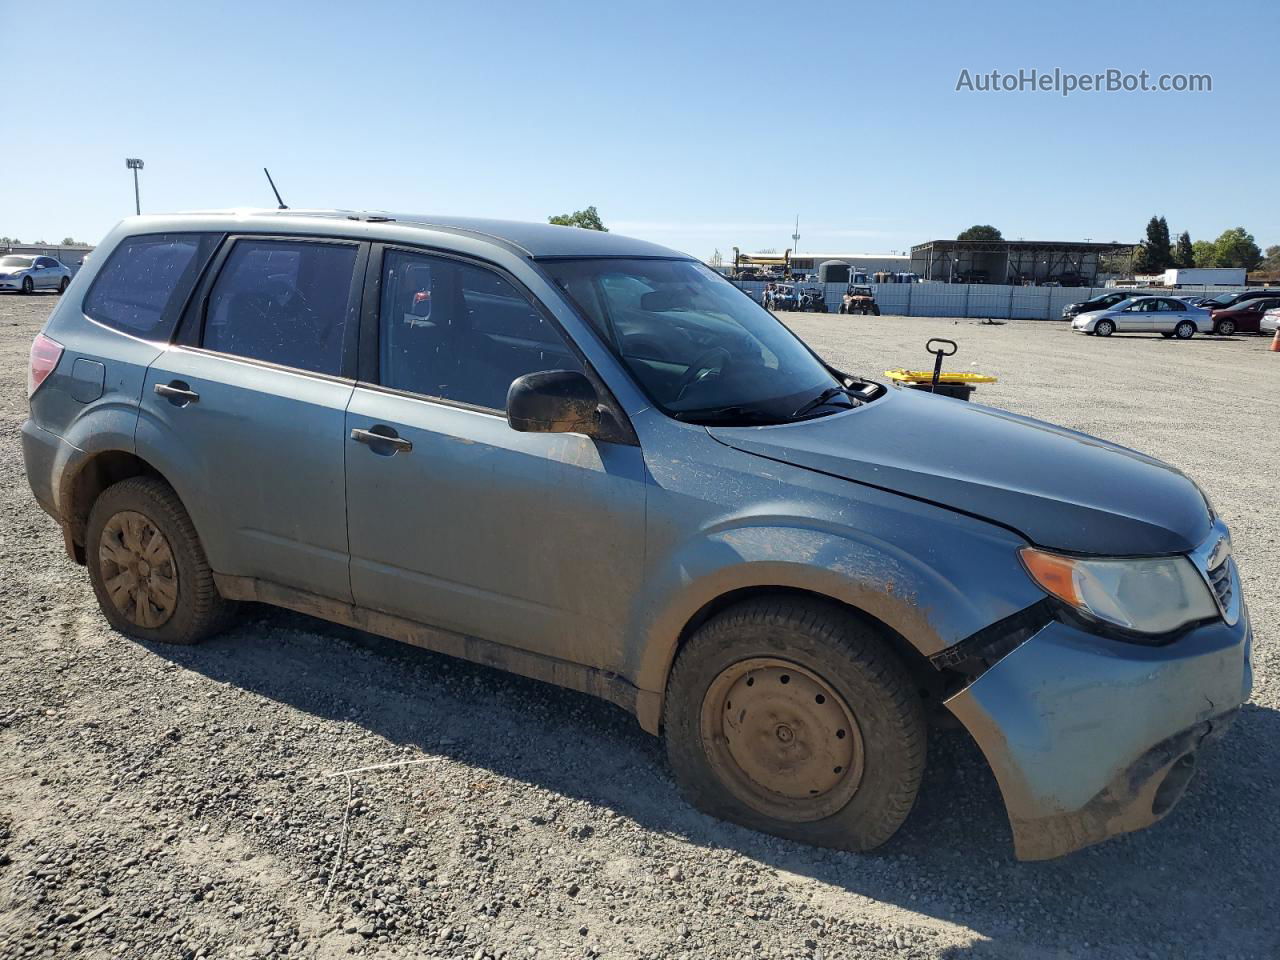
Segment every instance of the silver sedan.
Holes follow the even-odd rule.
[[[1207,334],[1214,331],[1210,312],[1172,297],[1142,296],[1123,301],[1108,309],[1079,314],[1072,322],[1072,331],[1106,337],[1116,333],[1157,332],[1167,338],[1189,339],[1198,332]]]
[[[24,294],[30,294],[42,290],[61,293],[68,287],[73,272],[56,258],[40,255],[21,255],[11,254],[0,257],[0,290],[18,291]]]

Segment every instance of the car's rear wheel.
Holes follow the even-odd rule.
[[[1179,322],[1175,328],[1174,333],[1175,337],[1179,339],[1189,339],[1193,337],[1196,331],[1195,324],[1189,320],[1184,320]]]
[[[1101,319],[1095,324],[1094,333],[1099,336],[1110,337],[1115,330],[1115,325],[1112,321],[1105,319]]]
[[[87,528],[86,559],[90,579],[102,611],[115,630],[138,639],[179,644],[193,644],[225,628],[234,614],[236,605],[220,597],[209,564],[187,512],[172,489],[160,479],[134,476],[110,487],[99,496],[91,510]]]
[[[69,278],[63,277],[60,282],[58,289],[59,295],[64,294],[69,285]]]
[[[1230,336],[1234,334],[1236,330],[1236,325],[1234,320],[1227,319],[1219,321],[1216,325],[1215,333],[1222,336]]]
[[[802,842],[857,851],[872,849],[888,840],[907,818],[917,793],[925,761],[925,725],[919,696],[908,674],[874,629],[845,609],[821,602],[786,598],[748,602],[718,615],[697,631],[680,652],[668,686],[663,725],[669,759],[682,793],[693,805],[713,815],[763,831]]]
[[[877,316],[881,315],[880,307],[874,305],[871,309],[871,313]]]
[[[34,291],[34,284],[30,276],[23,278],[21,288],[22,295],[32,295]]]

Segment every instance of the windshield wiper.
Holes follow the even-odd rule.
[[[672,414],[673,418],[685,422],[705,423],[709,422],[723,424],[734,422],[752,424],[775,424],[781,422],[779,417],[754,409],[739,405],[732,405],[716,408],[677,412]]]
[[[848,408],[852,408],[861,405],[862,401],[853,394],[849,387],[838,386],[825,389],[821,394],[807,402],[791,414],[792,419],[799,417],[831,402],[835,397],[843,395],[850,401]]]

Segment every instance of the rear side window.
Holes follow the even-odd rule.
[[[237,240],[210,292],[201,345],[207,349],[318,373],[337,375],[342,372],[350,296],[358,246],[351,244],[271,240]]]
[[[167,341],[195,281],[220,239],[220,234],[204,233],[134,235],[117,246],[96,278],[84,301],[83,312],[97,322],[144,339]]]

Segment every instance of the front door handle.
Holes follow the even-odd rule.
[[[167,384],[157,383],[154,387],[155,393],[166,398],[175,406],[182,407],[199,401],[199,394],[191,389],[185,381],[175,380]]]
[[[410,452],[413,448],[412,442],[407,439],[400,437],[394,429],[381,425],[376,425],[368,429],[355,428],[351,430],[350,438],[355,441],[369,445],[372,451],[384,455],[393,455],[400,452]]]

